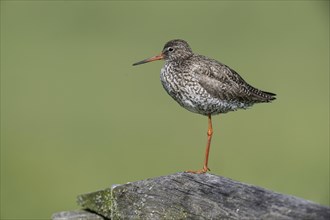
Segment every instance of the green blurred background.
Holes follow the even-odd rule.
[[[214,2],[182,1],[178,2],[60,1],[1,1],[1,219],[47,219],[54,212],[79,208],[74,201],[78,194],[102,189],[116,183],[124,183],[202,167],[206,140],[207,118],[187,111],[170,98],[162,88],[159,78],[162,61],[135,67],[131,64],[159,53],[166,41],[177,38],[186,39],[195,52],[217,59],[233,68],[255,87],[279,94],[274,103],[257,105],[246,111],[242,110],[214,117],[214,134],[209,163],[213,173],[251,184],[258,185],[275,191],[300,197],[329,206],[329,1],[228,1]]]

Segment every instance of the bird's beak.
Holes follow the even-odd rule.
[[[133,66],[142,64],[158,60],[162,60],[164,58],[162,52],[161,54],[147,59],[134,63]]]

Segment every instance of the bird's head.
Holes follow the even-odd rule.
[[[174,40],[172,40],[166,43],[161,53],[161,54],[141,61],[133,64],[133,65],[137,65],[158,60],[173,61],[175,62],[186,59],[193,55],[193,53],[190,47],[186,41],[178,39]]]
[[[172,40],[166,43],[164,47],[162,52],[164,59],[165,60],[172,61],[176,61],[186,59],[193,55],[193,53],[190,47],[187,42],[183,40],[178,39],[176,40]]]

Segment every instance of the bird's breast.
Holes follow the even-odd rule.
[[[184,108],[192,112],[204,114],[205,109],[209,107],[209,103],[213,101],[206,92],[199,84],[197,79],[192,72],[188,72],[178,70],[171,65],[165,65],[161,70],[160,78],[163,86],[167,93]]]
[[[177,68],[172,65],[165,65],[161,70],[161,74],[160,76],[162,84],[164,88],[169,94],[171,96],[176,100],[182,98],[182,96],[188,96],[197,91],[199,86],[197,80],[192,73],[188,71],[186,72],[179,69],[181,68]]]

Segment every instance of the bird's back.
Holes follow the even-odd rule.
[[[276,94],[257,89],[246,82],[236,71],[214,59],[211,59],[201,55],[195,55],[190,58],[186,60],[186,65],[191,67],[191,73],[195,75],[198,79],[200,85],[212,96],[221,100],[234,101],[245,103],[251,103],[251,104],[263,102],[269,102],[275,99]]]

